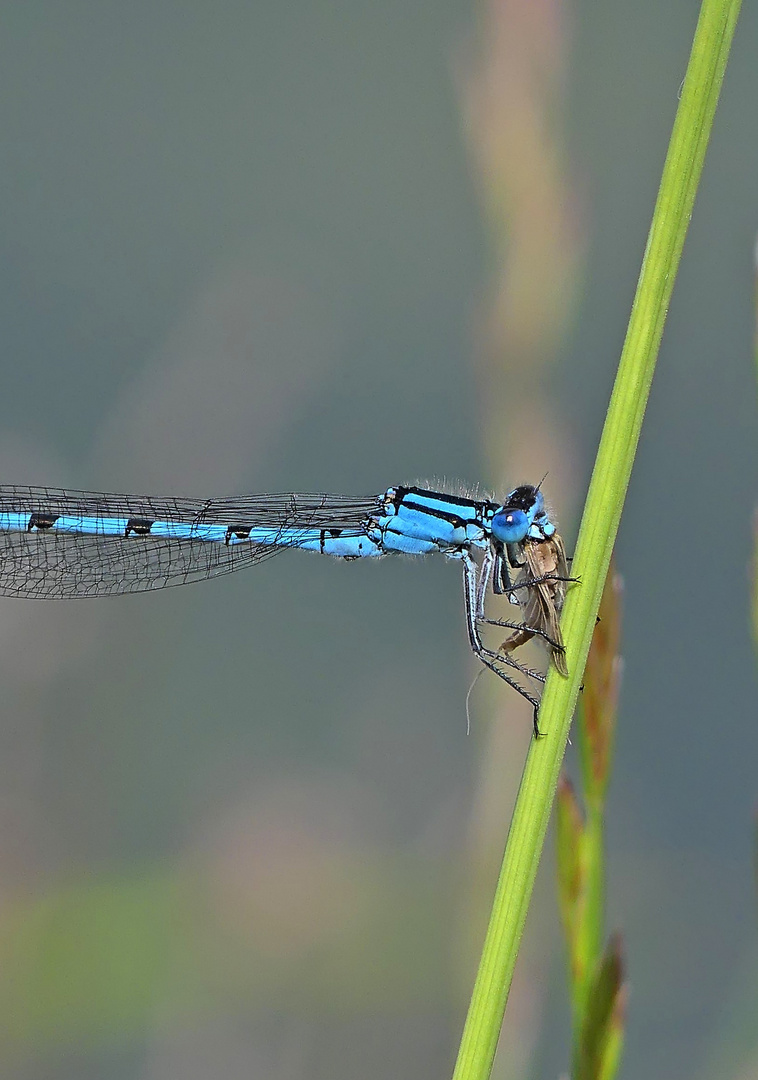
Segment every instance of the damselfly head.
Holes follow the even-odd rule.
[[[491,531],[496,540],[506,544],[521,543],[529,537],[533,539],[543,539],[552,535],[555,531],[555,527],[549,518],[541,491],[532,485],[520,485],[509,494],[503,504],[493,515],[491,523]]]

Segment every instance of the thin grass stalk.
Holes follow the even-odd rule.
[[[574,710],[631,471],[669,303],[692,210],[741,0],[703,0],[671,137],[626,336],[583,515],[573,568],[583,583],[569,592],[562,622],[570,675],[565,679],[552,670],[545,687],[540,724],[545,736],[531,744],[515,807],[486,937],[454,1072],[454,1080],[484,1080],[490,1073]]]

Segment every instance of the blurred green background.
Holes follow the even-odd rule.
[[[692,3],[562,4],[555,0],[294,3],[46,1],[3,5],[0,41],[0,336],[0,471],[3,481],[211,497],[243,491],[318,490],[365,494],[423,477],[507,487],[542,477],[571,547],[629,309],[697,11]],[[290,553],[249,573],[165,594],[53,606],[0,600],[0,1073],[15,1080],[440,1078],[451,1071],[521,764],[532,733],[528,709],[485,676],[472,690],[470,738],[464,700],[475,669],[466,647],[458,568],[440,561],[346,564]],[[758,771],[755,662],[748,627],[748,577],[757,476],[753,250],[758,223],[758,13],[744,7],[661,354],[616,553],[626,583],[623,692],[609,814],[609,925],[625,933],[630,990],[625,1076],[758,1078],[758,937],[752,854]],[[568,1065],[568,1009],[550,852],[539,877],[495,1076],[555,1077]]]

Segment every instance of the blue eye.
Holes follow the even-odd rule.
[[[504,543],[519,543],[526,538],[530,525],[530,517],[522,510],[512,508],[508,509],[504,508],[494,514],[492,518],[491,527],[492,535],[498,540]]]

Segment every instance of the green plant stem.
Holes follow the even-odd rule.
[[[582,905],[577,933],[576,949],[582,963],[582,979],[574,989],[574,1022],[573,1027],[575,1035],[580,1031],[586,1013],[588,989],[592,984],[596,968],[602,957],[603,948],[605,888],[604,830],[604,817],[602,808],[589,808],[582,838],[582,852],[585,874],[585,899]]]
[[[703,0],[664,168],[626,336],[596,460],[572,566],[582,583],[569,591],[562,623],[570,675],[565,679],[552,670],[546,683],[539,724],[546,736],[532,742],[518,794],[481,959],[454,1072],[454,1080],[482,1080],[489,1077],[572,718],[634,458],[668,306],[691,213],[741,0]]]

